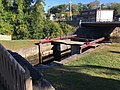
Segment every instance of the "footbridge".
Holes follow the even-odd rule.
[[[81,26],[86,27],[120,27],[120,22],[81,22]]]
[[[110,37],[111,33],[115,30],[116,27],[120,27],[120,22],[79,22],[79,24],[77,28],[74,32],[75,35],[76,33],[78,37],[86,37],[95,38],[106,37],[106,38]],[[119,31],[120,33],[120,30]]]
[[[67,55],[71,56],[72,55],[76,54],[80,54],[86,50],[91,47],[94,48],[100,45],[96,43],[100,42],[99,43],[105,39],[104,37],[98,38],[98,39],[82,38],[77,37],[77,35],[71,35],[73,36],[68,36],[55,38],[45,39],[40,41],[40,42],[34,44],[38,45],[39,52],[38,56],[39,54],[39,64],[42,63],[43,63],[54,60],[59,61],[63,60],[61,59],[63,58]],[[42,50],[43,46],[43,44],[45,44],[46,43],[51,43],[52,47],[50,51],[53,51],[48,53],[52,53],[50,54],[45,56],[44,54],[43,56],[44,51]]]

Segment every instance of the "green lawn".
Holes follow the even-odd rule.
[[[36,43],[40,41],[38,40],[17,40],[5,41],[1,41],[0,39],[0,43],[6,48],[12,50],[19,50],[19,49],[33,46],[35,42]]]
[[[102,49],[98,49],[93,52],[92,52],[89,54],[81,57],[76,60],[72,61],[67,64],[63,66],[59,66],[52,68],[48,69],[44,71],[43,72],[47,80],[51,82],[56,89],[57,90],[120,90],[120,44],[110,44],[112,45],[107,45]]]

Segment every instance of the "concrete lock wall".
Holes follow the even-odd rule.
[[[15,51],[25,58],[30,57],[28,56],[33,56],[39,53],[38,45],[35,45],[29,48],[23,48],[19,50]],[[53,46],[49,43],[50,44],[46,43],[48,44],[43,44],[39,45],[41,46],[42,55],[43,54],[45,55],[50,52],[47,51],[50,51],[52,47]],[[47,53],[46,53],[46,52],[47,52]]]
[[[0,35],[0,40],[12,40],[12,39],[11,35]]]
[[[40,62],[38,60],[39,55],[37,54],[39,54],[39,50],[38,45],[35,45],[29,48],[23,48],[19,50],[15,51],[18,53],[23,57],[27,59],[28,61],[29,59],[29,63],[31,63],[33,65]],[[41,50],[40,48],[41,51],[40,51],[43,57],[46,56],[51,55],[49,54],[53,54],[53,49],[52,51],[53,45],[50,44],[52,43],[47,43],[45,44],[41,44],[40,46]],[[61,47],[61,51],[65,50],[71,48],[69,47],[71,46],[62,44]],[[35,58],[34,59],[34,57],[35,57]]]

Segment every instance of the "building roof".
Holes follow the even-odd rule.
[[[115,11],[113,10],[101,9],[102,10],[98,9],[94,9],[92,10],[83,10],[80,12],[84,12],[95,11]]]

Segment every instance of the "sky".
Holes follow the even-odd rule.
[[[45,11],[47,11],[50,7],[55,6],[61,4],[68,4],[70,0],[45,0],[46,6],[45,7]],[[86,4],[90,2],[94,1],[96,0],[71,0],[72,3],[76,4],[80,2],[84,4]],[[119,2],[120,4],[120,0],[98,0],[102,3],[115,2]]]

